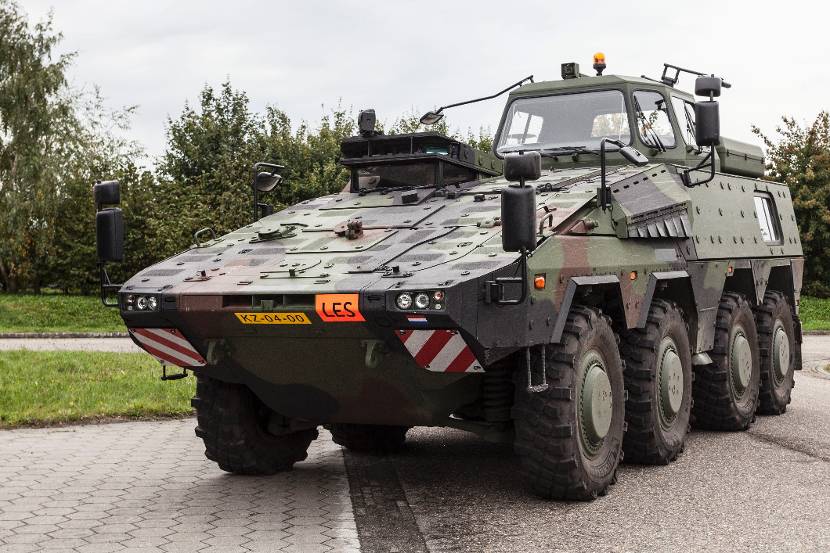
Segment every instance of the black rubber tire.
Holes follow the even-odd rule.
[[[571,308],[560,343],[535,349],[530,359],[534,374],[539,375],[541,359],[540,350],[544,349],[548,389],[542,392],[527,393],[527,374],[524,356],[518,361],[515,373],[516,398],[512,412],[515,426],[514,449],[520,457],[523,476],[534,493],[547,499],[591,500],[606,493],[610,485],[615,483],[617,467],[621,460],[625,420],[623,364],[619,354],[617,335],[613,332],[610,319],[596,309],[578,306]],[[586,453],[581,435],[583,428],[580,415],[582,382],[585,372],[582,362],[592,350],[600,353],[610,385],[612,401],[610,425],[607,433],[593,454]]]
[[[673,302],[657,299],[652,302],[645,327],[622,332],[621,353],[625,362],[624,378],[628,396],[625,410],[627,426],[623,447],[626,462],[649,464],[669,464],[683,451],[689,427],[692,399],[692,369],[688,330],[682,310]],[[658,373],[661,350],[667,337],[672,339],[673,345],[669,342],[664,347],[674,349],[681,362],[683,382],[682,397],[679,410],[671,417],[663,415],[660,377]]]
[[[791,400],[791,391],[793,387],[796,356],[795,329],[791,306],[785,295],[777,291],[768,291],[765,295],[763,304],[754,309],[758,334],[760,357],[760,373],[761,377],[758,412],[767,415],[779,415],[785,412]],[[783,329],[789,341],[789,363],[786,373],[782,378],[778,378],[774,363],[773,346],[773,333],[777,327]]]
[[[401,450],[405,443],[406,434],[410,427],[402,426],[392,426],[357,424],[330,424],[325,427],[330,430],[334,442],[352,451],[371,453],[391,453]]]
[[[206,377],[198,376],[196,395],[191,402],[197,413],[196,435],[202,439],[205,445],[207,458],[217,463],[222,470],[236,474],[251,475],[267,475],[291,469],[294,464],[305,459],[309,445],[318,435],[317,429],[308,429],[280,435],[271,434],[266,430],[271,412],[245,385],[227,383]]]
[[[695,378],[693,384],[693,404],[692,413],[694,426],[704,429],[734,431],[747,429],[754,420],[758,402],[760,383],[760,357],[755,319],[749,303],[743,295],[730,292],[722,296],[717,315],[713,350],[709,353],[713,363],[696,367]],[[731,368],[730,351],[732,336],[732,329],[739,325],[743,328],[750,348],[752,364],[748,383],[742,394],[737,392],[733,383]]]

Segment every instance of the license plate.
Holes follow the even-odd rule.
[[[235,315],[242,324],[284,324],[291,325],[302,324],[307,325],[312,323],[306,314],[301,312],[290,312],[252,313],[235,313]]]

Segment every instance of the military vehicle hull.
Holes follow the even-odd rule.
[[[499,178],[468,186],[458,198],[427,197],[384,220],[378,212],[394,208],[400,193],[375,197],[344,193],[294,206],[250,226],[150,267],[125,284],[122,294],[162,293],[160,312],[123,312],[128,327],[177,327],[208,362],[192,369],[217,379],[248,384],[269,407],[286,416],[316,421],[406,425],[445,425],[453,411],[480,399],[484,368],[493,366],[523,348],[559,342],[569,308],[587,290],[601,295],[605,309],[628,328],[643,327],[652,298],[661,297],[680,302],[688,314],[694,353],[712,349],[715,313],[723,290],[744,292],[757,303],[771,285],[798,301],[803,261],[787,188],[773,183],[723,174],[708,186],[687,189],[669,167],[656,165],[641,169],[619,166],[608,177],[615,194],[615,229],[596,212],[596,168],[549,170],[536,185],[543,240],[528,260],[529,274],[546,276],[545,289],[532,288],[525,301],[517,305],[499,304],[486,299],[487,284],[516,273],[518,256],[501,250],[498,189],[508,184]],[[403,332],[426,333],[439,330],[457,331],[477,361],[471,372],[436,372],[418,363],[401,338]],[[352,217],[377,217],[363,237],[353,240],[335,235],[333,231],[300,227],[294,236],[257,242],[261,228],[289,227],[296,222],[323,216],[338,222]],[[760,239],[752,191],[780,200],[776,205],[785,242],[771,247]],[[354,294],[362,320],[320,318],[314,299],[333,294]],[[447,294],[443,310],[398,310],[393,299],[402,290],[437,290]],[[245,324],[240,314],[303,313],[310,324]],[[368,348],[374,349],[378,363],[367,363]],[[366,262],[366,272],[351,271]]]
[[[677,78],[662,81],[608,76],[586,78],[570,66],[562,82],[528,84],[512,92],[493,150],[505,155],[505,177],[499,175],[502,161],[435,133],[377,136],[361,114],[361,135],[342,142],[343,164],[352,171],[348,191],[301,202],[224,236],[207,240],[134,276],[118,290],[120,311],[134,341],[164,363],[190,369],[199,377],[195,405],[207,456],[232,473],[263,474],[287,469],[303,458],[319,424],[328,425],[336,442],[353,449],[387,451],[401,446],[409,426],[452,426],[513,443],[530,487],[543,497],[586,500],[605,494],[622,459],[647,464],[669,464],[683,451],[689,425],[722,430],[745,430],[759,414],[784,413],[800,360],[801,329],[798,315],[804,260],[788,187],[764,180],[760,153],[753,147],[719,139],[717,103],[721,80],[703,75],[695,87],[710,100],[693,106],[692,97],[673,88]],[[99,211],[99,226],[119,235],[119,212]],[[101,259],[118,257],[117,238],[99,243]],[[111,186],[100,186],[99,205],[118,203]],[[607,154],[607,142],[619,148]]]

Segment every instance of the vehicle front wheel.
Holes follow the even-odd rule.
[[[533,491],[542,497],[556,499],[590,500],[606,493],[609,486],[615,482],[617,466],[621,459],[625,412],[623,372],[617,340],[608,318],[596,309],[578,306],[571,309],[560,343],[540,348],[531,356],[531,373],[540,375],[543,361],[548,388],[540,392],[527,392],[527,371],[523,357],[516,368],[516,399],[513,410],[515,429],[514,447],[521,459],[523,474]],[[544,360],[538,350],[543,350]]]
[[[276,434],[268,431],[273,412],[259,400],[253,392],[244,385],[228,383],[206,377],[198,376],[196,395],[192,400],[192,405],[196,409],[198,425],[195,431],[205,444],[207,458],[217,463],[222,470],[232,473],[250,475],[267,475],[291,469],[294,464],[305,459],[309,445],[318,435],[316,428],[312,428]]]

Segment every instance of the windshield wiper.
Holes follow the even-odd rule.
[[[647,120],[636,97],[633,98],[633,99],[637,113],[638,119],[642,125],[643,129],[649,140],[653,144],[646,144],[662,152],[666,152],[667,150],[658,134]]]
[[[543,149],[538,152],[544,157],[556,157],[562,155],[576,155],[584,153],[596,155],[600,155],[598,151],[590,149],[587,146],[578,145],[574,146],[564,146],[560,147]]]

